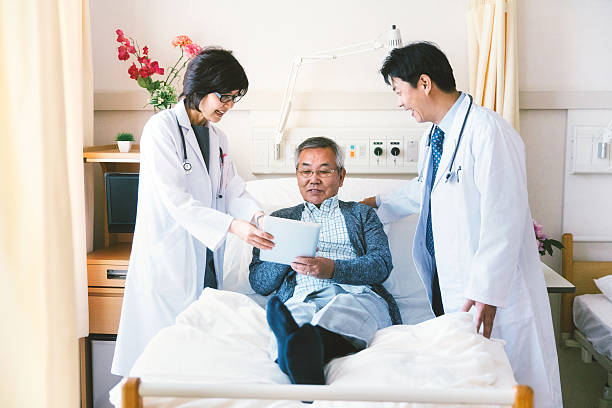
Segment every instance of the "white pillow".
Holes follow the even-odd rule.
[[[384,283],[385,288],[392,294],[398,303],[404,324],[415,324],[433,317],[422,281],[415,268],[412,256],[412,244],[419,215],[414,215],[384,226],[388,235],[394,268],[389,277]],[[249,194],[260,203],[267,214],[279,209],[294,206],[303,201],[295,177],[247,181],[246,187]],[[249,271],[248,267],[252,256],[252,247],[229,233],[226,245],[224,268],[223,289],[242,293],[250,296],[254,294],[248,279]],[[406,180],[354,178],[347,177],[339,191],[339,199],[346,201],[359,201],[364,198],[399,186],[406,182]],[[257,303],[262,303],[260,298]]]
[[[594,279],[594,281],[597,286],[604,295],[612,302],[612,274],[611,274],[598,279]]]

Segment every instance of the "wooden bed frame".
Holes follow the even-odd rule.
[[[292,400],[302,401],[313,400],[400,402],[454,404],[493,404],[510,405],[514,408],[533,408],[533,390],[527,385],[517,385],[508,390],[440,389],[406,389],[371,387],[367,389],[343,386],[289,385],[214,384],[189,385],[141,382],[140,378],[130,377],[122,387],[122,408],[143,408],[143,396],[158,397],[217,398],[239,399]]]
[[[608,371],[608,380],[599,403],[599,408],[612,408],[612,362],[608,357],[598,353],[580,330],[576,329],[573,320],[573,303],[575,296],[601,293],[595,284],[593,280],[607,275],[612,274],[612,261],[603,262],[577,261],[573,260],[573,248],[574,240],[572,234],[568,233],[562,235],[562,242],[564,246],[562,260],[563,276],[577,287],[574,293],[564,293],[562,299],[561,324],[563,346],[581,348],[582,361],[589,363],[595,360]]]

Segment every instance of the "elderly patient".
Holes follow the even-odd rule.
[[[393,298],[382,286],[393,267],[387,237],[377,216],[371,208],[360,203],[339,201],[337,195],[345,176],[342,151],[333,140],[322,137],[306,139],[295,151],[297,180],[304,202],[294,207],[282,209],[272,213],[273,216],[322,224],[315,257],[297,257],[290,266],[271,262],[264,262],[259,259],[260,249],[254,248],[249,277],[252,288],[258,293],[264,295],[276,293],[268,302],[267,320],[277,340],[278,348],[278,364],[294,384],[325,384],[323,366],[333,358],[357,352],[367,347],[377,330],[401,322],[399,310]]]

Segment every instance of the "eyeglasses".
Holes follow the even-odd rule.
[[[310,178],[316,173],[318,177],[325,178],[331,177],[334,174],[338,173],[340,171],[337,169],[329,169],[315,170],[317,171],[310,170],[296,169],[296,172],[300,177],[305,178]]]
[[[243,95],[239,93],[235,95],[229,94],[222,94],[218,92],[214,92],[214,93],[219,99],[221,103],[226,103],[230,101],[233,101],[233,103],[237,103],[244,95]]]

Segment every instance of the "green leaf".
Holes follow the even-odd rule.
[[[552,245],[560,249],[563,249],[564,247],[562,243],[556,240],[550,239],[552,240],[549,240],[551,245]]]
[[[158,80],[153,82],[152,82],[147,89],[151,92],[152,92],[160,88],[160,86],[161,82]]]
[[[139,85],[140,86],[143,88],[148,89],[152,81],[150,77],[148,78],[143,78],[140,76],[139,75],[137,81]]]

